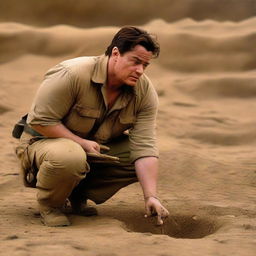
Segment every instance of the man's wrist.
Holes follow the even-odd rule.
[[[158,200],[159,201],[161,200],[156,196],[152,195],[150,196],[145,196],[144,199],[146,201],[151,198],[154,198]]]

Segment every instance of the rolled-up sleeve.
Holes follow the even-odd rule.
[[[40,125],[44,126],[55,125],[61,122],[62,118],[68,113],[75,97],[75,93],[76,89],[75,82],[70,73],[65,67],[59,64],[47,72],[44,80],[40,86],[33,101],[28,117],[27,121],[29,125]]]
[[[158,157],[159,155],[156,138],[156,121],[158,106],[158,96],[153,86],[149,81],[149,85],[145,94],[142,99],[141,106],[137,114],[135,123],[133,129],[130,130],[130,160],[133,162],[140,158],[145,157],[153,156],[154,157]]]

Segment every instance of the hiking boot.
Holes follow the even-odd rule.
[[[72,209],[71,213],[82,216],[93,216],[98,215],[97,209],[94,207],[88,206],[87,204],[87,200],[82,201],[80,200],[74,200],[70,199],[69,198]]]
[[[71,225],[70,221],[69,220],[66,216],[66,215],[61,212],[58,208],[44,207],[42,208],[44,209],[40,209],[40,214],[42,218],[42,222],[47,226],[52,227],[56,227],[67,226]]]

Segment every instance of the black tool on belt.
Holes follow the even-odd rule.
[[[15,138],[19,139],[24,131],[34,136],[41,136],[41,134],[40,134],[31,128],[30,128],[26,122],[28,114],[27,114],[23,116],[15,125],[12,132],[12,136]]]

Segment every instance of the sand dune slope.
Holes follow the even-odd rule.
[[[21,5],[19,0],[1,0],[0,5],[0,21],[5,22],[12,21],[40,26],[46,26],[58,24],[68,24],[83,27],[109,26],[114,24],[121,26],[128,24],[144,24],[155,18],[162,18],[168,22],[172,22],[178,20],[188,17],[197,20],[212,19],[222,21],[230,20],[234,21],[238,21],[246,19],[256,15],[256,1],[254,0],[182,0],[139,0],[135,1],[127,0],[98,0],[90,1],[78,0],[74,1],[66,0],[46,0],[42,1],[28,0],[23,0]]]

